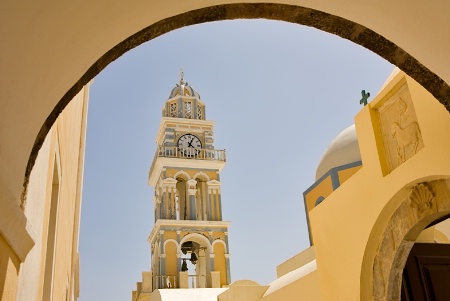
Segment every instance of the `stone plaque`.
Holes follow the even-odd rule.
[[[404,84],[378,108],[378,112],[383,144],[387,162],[388,170],[390,172],[416,154],[424,146],[420,129],[409,91],[407,85]]]

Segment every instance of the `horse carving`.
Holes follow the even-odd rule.
[[[397,145],[397,153],[399,161],[399,165],[400,164],[406,161],[405,154],[405,149],[411,144],[412,155],[416,153],[420,139],[420,130],[417,122],[411,122],[410,124],[403,128],[396,122],[393,122],[391,129],[391,133],[392,137],[396,139]]]

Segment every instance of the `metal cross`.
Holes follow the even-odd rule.
[[[370,97],[370,93],[368,91],[366,94],[365,90],[363,90],[361,91],[362,97],[361,101],[360,99],[360,104],[364,104],[362,105],[366,106],[368,102],[368,98]]]

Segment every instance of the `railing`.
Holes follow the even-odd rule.
[[[187,148],[183,148],[175,146],[158,146],[155,155],[152,165],[150,169],[150,174],[153,169],[155,162],[158,157],[179,158],[194,159],[201,160],[205,160],[226,161],[226,157],[225,150],[203,149]]]
[[[188,275],[188,278],[189,288],[204,288],[208,287],[207,284],[207,282],[206,275]]]
[[[197,159],[204,160],[211,160],[226,161],[225,150],[204,149],[190,148],[185,148],[173,146],[158,146],[156,153],[157,158],[158,157],[183,158]]]
[[[156,275],[154,276],[153,277],[153,290],[158,289],[177,288],[179,287],[179,280],[177,275],[161,276]]]
[[[153,290],[160,289],[176,288],[180,288],[180,276],[176,275],[163,276],[153,275]],[[186,288],[204,288],[211,287],[210,283],[211,281],[211,275],[187,275],[187,284],[185,281]]]

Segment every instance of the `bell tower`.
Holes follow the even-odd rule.
[[[228,236],[229,222],[222,220],[221,185],[219,174],[225,165],[225,150],[214,149],[213,127],[215,122],[206,120],[206,107],[199,94],[184,79],[182,70],[179,83],[172,90],[162,109],[162,119],[156,139],[157,149],[149,173],[149,185],[154,187],[154,204],[155,224],[148,239],[151,246],[151,271],[153,289],[178,288],[217,288],[230,283],[230,270]]]

